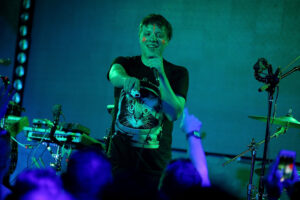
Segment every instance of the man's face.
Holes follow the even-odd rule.
[[[149,24],[149,25],[141,27],[140,36],[139,34],[139,39],[142,55],[143,55],[149,58],[150,57],[162,57],[165,48],[168,44],[168,39],[165,27],[159,27],[155,24]]]

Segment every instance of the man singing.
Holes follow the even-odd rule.
[[[187,95],[189,80],[188,72],[186,68],[175,65],[163,59],[163,53],[172,37],[172,29],[171,25],[163,16],[156,14],[150,14],[141,21],[139,28],[139,39],[141,55],[130,57],[117,57],[113,62],[108,72],[107,77],[114,87],[115,105],[113,116],[112,130],[110,136],[110,141],[108,149],[108,155],[112,163],[114,174],[130,171],[140,175],[153,183],[158,184],[160,178],[164,169],[171,158],[171,149],[173,122],[178,119],[182,112],[184,107]]]

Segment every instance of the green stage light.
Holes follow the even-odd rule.
[[[18,79],[14,81],[13,85],[15,89],[19,91],[20,90],[23,88],[23,85],[21,80],[19,79]]]
[[[28,20],[29,18],[29,14],[26,12],[25,12],[21,14],[20,17],[23,22],[29,21]]]
[[[28,49],[28,41],[26,39],[22,39],[21,41],[20,39],[19,45],[20,49],[25,51],[26,50]]]
[[[23,2],[23,6],[25,9],[29,9],[31,5],[31,1],[29,0],[24,0]]]
[[[19,67],[18,65],[15,71],[15,72],[18,77],[22,77],[25,73],[24,68],[22,65],[19,65]]]
[[[22,64],[25,63],[27,58],[26,59],[26,54],[22,52],[18,54],[17,57],[18,62]]]
[[[23,25],[21,26],[19,31],[21,36],[23,36],[23,37],[27,35],[27,26]]]
[[[17,92],[16,92],[13,97],[13,100],[15,103],[19,103],[21,99],[20,96],[21,95]]]

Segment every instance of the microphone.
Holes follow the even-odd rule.
[[[259,58],[258,60],[253,67],[254,71],[254,73],[255,79],[259,81],[260,82],[266,82],[266,77],[264,77],[260,74],[265,70],[268,69],[269,75],[271,71],[272,73],[272,66],[269,64],[268,63],[266,59],[264,58]]]
[[[52,141],[57,144],[60,145],[60,143],[54,135],[57,129],[57,126],[59,122],[59,118],[61,114],[62,110],[62,105],[58,104],[55,104],[52,109],[53,116],[54,120],[54,124],[50,131],[50,132],[49,136]]]
[[[159,73],[157,69],[155,68],[151,68],[154,75],[156,81],[159,83]]]
[[[54,120],[54,125],[57,125],[59,121],[60,116],[62,111],[62,105],[59,104],[55,104],[52,109],[53,116]]]
[[[154,77],[158,85],[159,85],[159,73],[157,69],[153,67],[151,67],[151,69],[154,75]],[[158,57],[155,56],[154,56],[147,57],[150,59],[154,59]]]
[[[7,66],[11,64],[11,59],[7,58],[3,59],[0,59],[0,64],[3,65]]]
[[[268,89],[274,87],[279,83],[280,77],[281,76],[279,76],[281,72],[280,68],[278,68],[274,74],[272,72],[269,76],[267,80],[266,78],[266,84],[259,88],[258,91],[261,92],[266,90],[270,90]]]

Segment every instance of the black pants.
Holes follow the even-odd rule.
[[[113,172],[114,176],[124,175],[124,173],[128,173],[134,175],[138,174],[139,180],[142,176],[142,178],[150,183],[154,184],[158,186],[160,179],[164,169],[158,162],[156,154],[159,153],[157,149],[149,149],[133,147],[131,145],[129,136],[120,133],[111,137],[108,152],[108,156],[110,159],[113,168]]]

